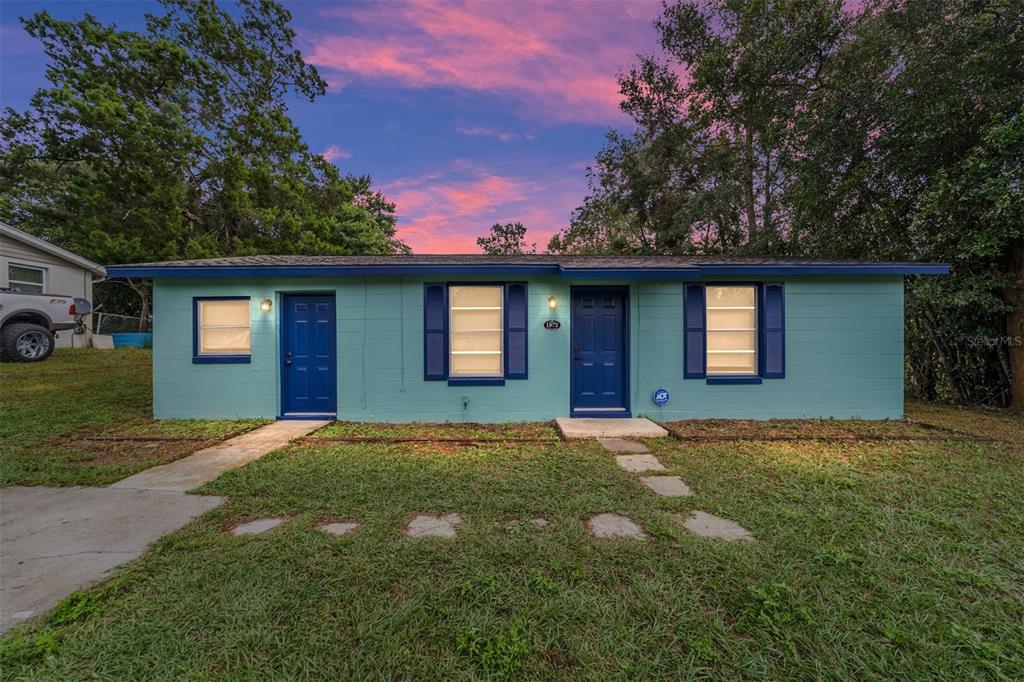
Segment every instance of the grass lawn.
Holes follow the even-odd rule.
[[[151,420],[151,351],[136,349],[101,350],[60,348],[43,363],[0,363],[0,485],[104,485],[151,466],[176,459],[224,438],[251,429],[264,422],[257,420],[219,421],[174,420],[158,421]]]
[[[372,426],[339,425],[215,480],[200,492],[231,496],[228,503],[167,538],[104,585],[66,599],[54,612],[0,639],[0,674],[9,679],[290,678],[369,679],[680,679],[710,677],[765,679],[1022,679],[1024,670],[1024,420],[1001,413],[914,406],[911,415],[934,426],[824,422],[748,426],[747,440],[649,440],[649,448],[696,491],[692,498],[661,498],[641,486],[594,442],[521,442],[462,444],[316,442],[316,437],[381,436]],[[755,543],[729,543],[692,536],[679,523],[694,508],[736,520],[758,537]],[[403,539],[400,529],[415,512],[460,513],[465,519],[455,540]],[[585,530],[584,519],[602,511],[631,516],[651,535],[648,542],[595,540]],[[243,520],[282,515],[289,521],[262,537],[233,537],[226,531]],[[314,527],[325,520],[356,520],[364,524],[350,537],[332,539]],[[544,440],[546,425],[498,428],[505,437]],[[991,433],[997,422],[1004,441],[945,440],[944,434]],[[414,438],[430,432],[423,427],[386,427],[387,435]],[[767,441],[763,429],[807,439]],[[452,438],[494,435],[459,427]],[[721,435],[721,424],[688,426]],[[528,523],[536,515],[551,520],[546,529]],[[864,428],[871,441],[849,438]]]

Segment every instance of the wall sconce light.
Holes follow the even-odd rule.
[[[272,300],[268,298],[261,301],[260,306],[260,310],[265,313],[269,312],[272,307]]]
[[[557,301],[556,297],[552,295],[552,296],[549,297],[548,302],[548,306],[550,310],[555,310],[557,306]]]

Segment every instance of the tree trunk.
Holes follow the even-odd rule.
[[[144,283],[138,287],[135,282],[130,278],[126,281],[133,290],[140,298],[141,303],[140,310],[139,332],[143,332],[147,331],[146,327],[148,322],[150,303],[147,289]]]
[[[962,403],[963,393],[960,389],[952,364],[949,359],[947,350],[943,345],[937,332],[938,326],[936,323],[934,316],[929,308],[923,309],[923,320],[928,331],[928,335],[932,342],[941,365],[945,373],[945,380],[953,398],[954,403]]]
[[[753,143],[753,133],[750,127],[745,126],[745,157],[744,198],[747,217],[748,239],[748,245],[755,245],[755,238],[757,230],[755,206],[754,185],[754,177],[755,169]]]
[[[1006,317],[1007,346],[1011,370],[1011,408],[1024,411],[1024,244],[1018,242],[1010,248],[1008,262],[1008,272],[1010,283],[1005,292],[1007,302],[1013,307]]]

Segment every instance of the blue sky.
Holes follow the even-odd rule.
[[[329,94],[313,102],[294,101],[290,112],[313,150],[323,153],[345,172],[372,175],[378,188],[398,204],[399,235],[418,252],[475,252],[475,237],[486,232],[492,222],[524,221],[530,240],[543,247],[552,233],[563,227],[586,191],[585,170],[610,127],[629,130],[629,121],[617,110],[616,74],[632,65],[638,52],[649,53],[658,45],[652,25],[661,6],[655,1],[564,0],[503,2],[479,1],[395,0],[388,2],[284,2],[293,13],[299,48],[330,84]],[[0,5],[0,103],[23,109],[34,90],[45,83],[45,58],[38,46],[20,30],[17,18],[43,9],[60,18],[80,18],[85,11],[124,28],[141,28],[143,13],[160,9],[150,2],[5,2]]]

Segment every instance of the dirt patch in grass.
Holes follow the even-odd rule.
[[[462,441],[471,442],[484,441],[531,440],[558,441],[559,436],[552,422],[511,423],[503,424],[441,423],[388,424],[359,422],[335,422],[309,435],[306,440],[387,440]]]
[[[913,439],[976,438],[989,437],[984,434],[958,433],[913,421],[831,420],[810,419],[804,420],[713,420],[685,420],[669,422],[663,424],[672,434],[681,439],[735,440],[787,440],[846,441],[890,439],[895,440]]]
[[[75,437],[67,437],[54,440],[44,446],[48,454],[54,454],[66,457],[68,465],[72,467],[130,464],[164,464],[181,458],[218,442],[218,439],[172,439],[166,438],[158,440],[128,439],[86,439]]]
[[[266,420],[225,421],[176,420],[172,421],[138,420],[103,429],[86,427],[72,435],[54,438],[38,447],[40,451],[64,457],[70,467],[86,467],[131,464],[163,464],[176,460],[200,450],[249,431],[263,424]]]
[[[192,442],[207,441],[217,442],[241,435],[258,427],[267,424],[270,420],[167,420],[137,419],[106,427],[85,427],[60,439],[68,442],[105,441],[188,441]]]

